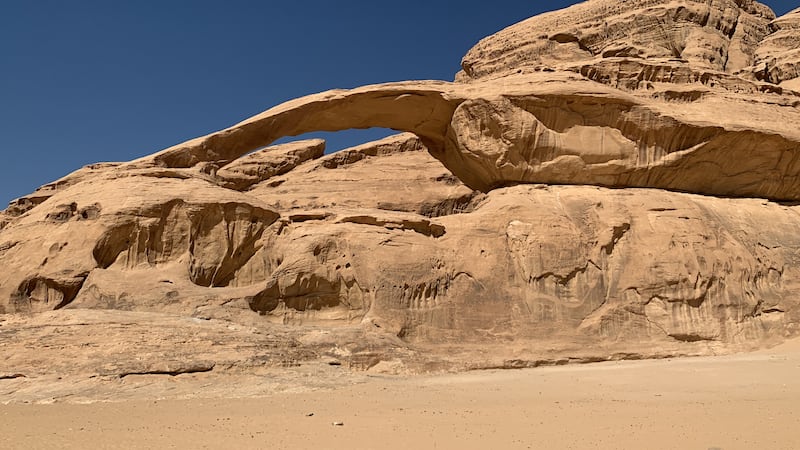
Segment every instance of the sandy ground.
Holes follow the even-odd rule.
[[[723,449],[800,449],[800,340],[765,352],[725,357],[607,363],[513,371],[491,371],[428,377],[370,377],[367,382],[324,391],[274,394],[263,398],[128,401],[85,404],[0,405],[0,449],[100,448],[247,448],[382,449],[437,448],[482,449],[486,448]]]

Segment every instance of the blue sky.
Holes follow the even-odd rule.
[[[333,88],[347,88],[371,83],[415,79],[452,79],[465,52],[481,38],[537,13],[566,6],[576,1],[533,2],[529,1],[460,1],[426,0],[406,0],[402,2],[318,1],[177,0],[116,2],[88,0],[1,0],[0,5],[0,153],[4,167],[0,183],[0,210],[11,200],[84,165],[102,161],[126,161],[230,125],[288,99]],[[382,129],[325,135],[332,151],[383,135]],[[787,1],[768,1],[779,15],[798,5]]]

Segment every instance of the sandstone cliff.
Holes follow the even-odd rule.
[[[757,348],[800,334],[800,94],[797,88],[798,10],[778,19],[767,7],[749,0],[589,2],[535,17],[484,39],[466,55],[456,82],[416,81],[331,91],[293,100],[229,128],[134,161],[91,165],[12,203],[0,217],[0,305],[10,350],[44,339],[24,327],[27,320],[61,323],[71,317],[92,330],[119,314],[128,322],[164,314],[202,319],[219,347],[201,345],[161,361],[180,333],[153,333],[163,347],[132,366],[120,363],[104,372],[139,373],[288,364],[326,356],[345,359],[352,367],[400,370],[529,366],[547,363],[721,353]],[[275,140],[308,132],[370,127],[388,127],[405,133],[326,156],[319,140],[270,146]],[[224,338],[224,323],[248,325],[252,334]],[[122,346],[132,337],[127,329],[109,337]],[[242,347],[238,339],[251,339],[270,351]],[[97,363],[85,362],[70,370],[99,371]],[[13,361],[21,367],[37,365],[21,353]]]

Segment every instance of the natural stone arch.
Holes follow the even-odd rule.
[[[351,90],[333,90],[289,101],[227,129],[171,147],[156,154],[133,162],[135,164],[152,164],[173,168],[190,167],[203,162],[213,162],[225,164],[259,148],[265,147],[283,137],[296,136],[311,132],[324,131],[330,132],[379,127],[414,133],[434,153],[443,148],[445,136],[455,109],[463,99],[453,94],[452,83],[431,82],[394,83],[367,86]]]
[[[725,99],[730,124],[723,127],[703,120],[711,107],[698,100],[674,109],[672,104],[639,98],[575,75],[547,74],[506,78],[499,88],[490,82],[470,84],[425,81],[374,85],[348,90],[334,90],[289,101],[227,129],[170,148],[132,163],[136,166],[184,168],[207,162],[221,167],[254,150],[267,146],[281,138],[319,131],[337,132],[349,129],[387,128],[416,134],[434,157],[470,188],[486,192],[498,187],[522,183],[532,183],[654,188],[719,196],[764,198],[783,201],[800,201],[797,185],[800,180],[800,134],[779,126],[797,116],[795,111],[772,112],[759,123],[774,123],[782,133],[753,126],[746,104]]]

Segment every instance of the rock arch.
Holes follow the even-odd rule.
[[[724,126],[702,120],[718,107],[703,104],[702,97],[676,108],[674,104],[639,97],[590,81],[576,74],[508,76],[498,88],[497,83],[466,84],[430,81],[379,84],[348,90],[333,90],[286,102],[227,129],[170,148],[133,162],[134,166],[185,168],[208,162],[221,167],[254,150],[267,146],[281,138],[317,131],[336,131],[377,127],[415,133],[434,157],[470,188],[486,192],[501,186],[526,183],[652,188],[728,197],[756,197],[782,201],[800,201],[800,133],[785,131],[780,123],[800,121],[800,112],[789,108],[772,112],[759,123],[750,121],[746,103],[723,100],[731,117]],[[782,129],[780,133],[761,125],[769,123]]]
[[[151,164],[173,168],[190,167],[203,162],[213,162],[225,164],[259,148],[266,147],[278,139],[318,131],[338,131],[379,127],[415,133],[431,151],[441,150],[454,110],[463,99],[453,93],[452,82],[425,82],[395,83],[367,86],[351,90],[334,90],[304,97],[284,103],[229,128],[164,150],[158,153],[133,162],[135,164]]]

